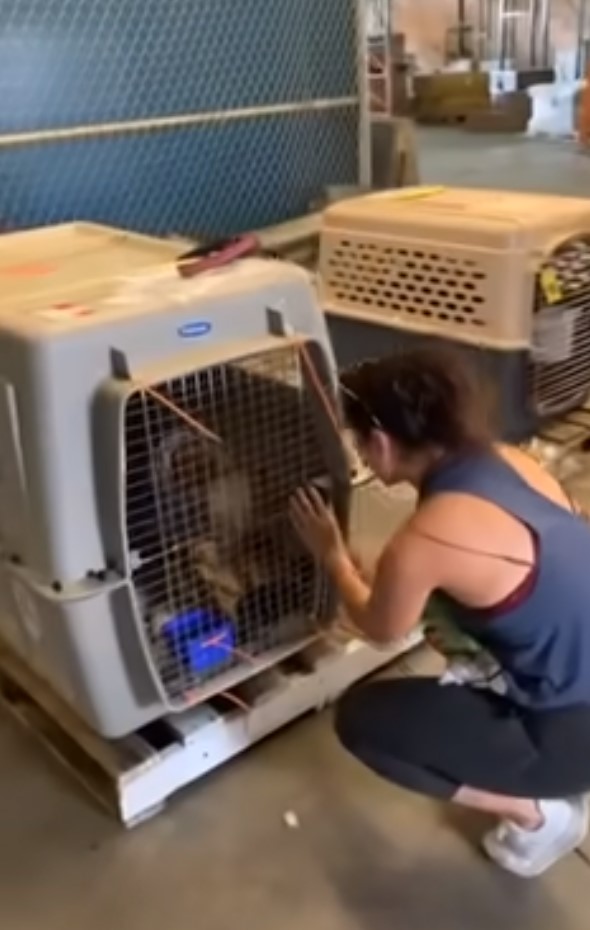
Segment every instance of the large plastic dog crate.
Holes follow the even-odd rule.
[[[326,211],[322,228],[320,268],[321,295],[339,364],[344,366],[365,357],[381,355],[416,344],[443,342],[451,344],[473,359],[479,369],[496,387],[501,430],[507,438],[524,438],[536,430],[541,422],[561,415],[580,404],[590,392],[590,200],[486,190],[458,190],[439,188],[415,188],[363,197],[336,204]]]
[[[4,289],[0,325],[0,538],[4,592],[0,634],[102,734],[118,737],[154,719],[204,701],[304,647],[332,617],[335,605],[327,579],[292,532],[287,509],[290,496],[302,483],[319,482],[345,525],[349,503],[349,466],[332,410],[337,395],[326,325],[305,272],[291,265],[253,259],[188,279],[178,275],[174,246],[105,228],[79,225],[7,236],[0,240],[0,271]]]

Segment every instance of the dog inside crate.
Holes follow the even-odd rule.
[[[331,430],[318,417],[317,400],[301,375],[298,351],[282,348],[190,373],[155,387],[152,393],[135,392],[128,402],[126,416],[127,473],[127,526],[135,586],[153,655],[168,689],[176,694],[212,680],[221,670],[255,659],[270,650],[311,637],[330,612],[330,593],[326,579],[292,532],[288,517],[288,500],[298,486],[319,481],[331,494],[335,486],[331,455],[326,455],[326,438]],[[332,431],[332,442],[339,455],[340,438]],[[190,418],[204,429],[191,429]]]

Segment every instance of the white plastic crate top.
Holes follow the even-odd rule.
[[[0,237],[1,308],[0,313],[0,544],[6,584],[0,630],[103,734],[120,735],[171,709],[179,709],[199,699],[188,688],[211,683],[186,643],[173,655],[161,637],[162,617],[148,617],[141,600],[151,594],[180,611],[196,597],[177,558],[178,540],[171,535],[172,510],[181,503],[185,520],[189,498],[170,497],[166,520],[153,509],[145,514],[148,531],[159,520],[159,539],[131,545],[130,532],[141,538],[141,497],[131,486],[136,467],[147,484],[161,479],[148,473],[179,450],[169,425],[177,414],[147,402],[142,390],[164,385],[169,401],[190,388],[196,406],[202,402],[213,422],[237,430],[240,455],[260,454],[263,474],[255,488],[257,507],[278,507],[289,482],[329,471],[341,452],[337,442],[324,456],[322,430],[299,401],[291,421],[288,390],[272,394],[271,383],[280,382],[291,390],[298,377],[299,345],[306,339],[325,387],[335,393],[334,366],[326,328],[307,274],[296,266],[253,258],[191,279],[181,279],[174,263],[178,246],[94,225],[69,225]],[[241,637],[263,662],[275,647],[290,649],[310,631],[286,619],[279,638],[273,630],[255,628],[257,611],[241,604]],[[140,559],[159,565],[158,590],[152,574],[136,585],[131,577]],[[207,501],[214,499],[211,473],[199,472]],[[316,581],[305,567],[305,598],[316,597]],[[284,615],[295,610],[292,591],[281,602]],[[153,453],[152,462],[139,461],[135,433],[140,433],[143,457]],[[196,584],[201,594],[209,580],[201,572]],[[179,424],[189,430],[195,406]],[[285,322],[282,336],[270,320]],[[166,577],[172,559],[177,577]],[[192,561],[205,564],[202,550]],[[239,679],[234,663],[228,673]]]
[[[566,241],[590,234],[590,200],[502,191],[424,187],[382,192],[332,205],[324,214],[321,238],[320,275],[322,304],[330,313],[368,319],[383,324],[503,350],[527,349],[531,345],[537,276],[544,262]]]

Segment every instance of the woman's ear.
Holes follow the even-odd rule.
[[[394,444],[391,438],[382,430],[375,429],[371,431],[369,441],[372,457],[377,460],[382,468],[388,471],[394,463],[393,460],[395,456]]]

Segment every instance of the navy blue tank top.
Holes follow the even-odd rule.
[[[535,540],[538,560],[534,582],[526,598],[500,614],[486,618],[485,613],[465,606],[447,597],[452,617],[460,629],[477,641],[494,656],[504,671],[510,696],[521,705],[533,709],[556,709],[583,704],[590,705],[590,527],[579,517],[552,502],[536,491],[501,457],[491,452],[445,461],[429,475],[421,491],[421,500],[446,492],[467,494],[491,502],[527,526]]]

